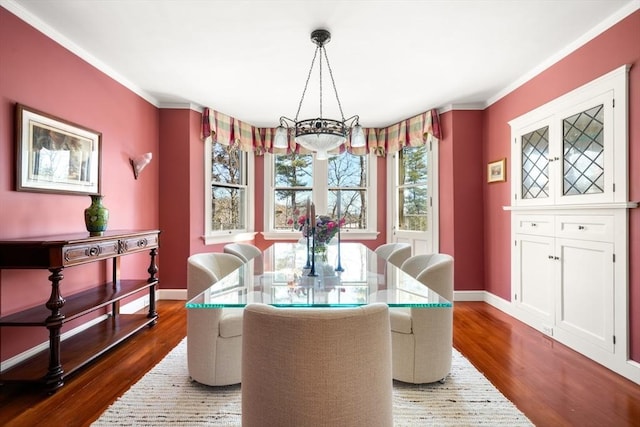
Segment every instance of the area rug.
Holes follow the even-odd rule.
[[[157,365],[106,410],[92,426],[202,426],[206,425],[225,426],[241,426],[241,396],[240,385],[224,387],[208,387],[191,381],[187,373],[186,338]],[[454,348],[451,374],[444,384],[411,385],[394,381],[393,402],[394,426],[532,426],[531,422]]]

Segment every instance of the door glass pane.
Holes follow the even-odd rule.
[[[567,118],[563,120],[563,151],[564,155],[563,168],[563,195],[570,195],[604,193],[604,109],[602,104]]]
[[[546,126],[521,136],[522,146],[522,199],[536,199],[549,197],[549,176],[548,165],[549,143],[549,128]]]
[[[399,182],[398,193],[398,229],[408,231],[427,231],[429,201],[428,192],[428,153],[426,145],[415,147],[405,147],[398,153],[399,157],[399,174],[398,178]]]

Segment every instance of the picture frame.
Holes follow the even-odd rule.
[[[86,195],[100,194],[101,184],[101,147],[102,133],[20,104],[16,104],[16,191]]]
[[[487,170],[487,183],[506,182],[506,157],[498,160],[494,161],[488,163]]]

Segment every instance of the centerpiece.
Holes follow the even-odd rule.
[[[319,215],[312,219],[305,215],[301,215],[296,222],[296,229],[300,230],[305,238],[311,238],[313,241],[313,252],[322,261],[327,261],[327,246],[331,240],[335,237],[338,232],[340,227],[344,224],[344,219],[337,220],[325,215]]]

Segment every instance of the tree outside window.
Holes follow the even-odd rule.
[[[212,232],[236,230],[246,230],[246,212],[247,182],[245,169],[246,159],[246,154],[234,146],[228,146],[213,142],[211,152],[212,157],[211,166],[211,210],[212,214],[210,218]]]
[[[398,228],[401,230],[412,231],[427,231],[429,202],[428,189],[428,154],[426,145],[422,145],[415,147],[405,147],[398,153],[399,157],[398,180]]]
[[[352,155],[346,151],[325,161],[314,161],[312,154],[273,155],[274,184],[273,225],[274,230],[294,230],[295,222],[299,216],[305,214],[307,200],[315,203],[318,208],[317,212],[337,218],[337,195],[341,196],[341,217],[345,218],[344,229],[365,230],[368,225],[367,221],[369,157]],[[320,192],[313,193],[314,188]]]

